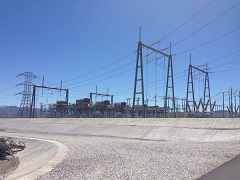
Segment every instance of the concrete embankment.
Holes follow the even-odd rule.
[[[131,118],[125,119],[119,118],[111,119],[87,118],[83,119],[79,118],[56,118],[52,119],[48,118],[38,118],[32,119],[27,118],[23,119],[0,119],[0,129],[9,130],[29,132],[51,133],[62,134],[76,135],[99,136],[129,138],[151,140],[179,140],[202,141],[217,141],[240,140],[240,119],[233,119],[211,118],[207,119],[193,118],[183,119],[179,118],[175,119],[167,119]]]

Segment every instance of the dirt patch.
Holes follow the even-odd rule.
[[[0,180],[4,179],[9,173],[17,168],[19,163],[19,158],[17,157],[8,157],[7,159],[3,158],[0,157]]]

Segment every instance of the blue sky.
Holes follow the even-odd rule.
[[[137,44],[139,39],[139,26],[142,26],[142,42],[149,45],[162,40],[152,47],[160,50],[168,47],[172,44],[171,54],[176,54],[173,58],[175,89],[175,95],[180,98],[186,98],[187,76],[187,71],[189,63],[189,54],[192,53],[192,65],[197,66],[208,64],[210,75],[210,85],[212,98],[221,104],[221,92],[228,92],[231,86],[237,93],[239,88],[240,62],[240,4],[238,0],[150,0],[130,0],[113,1],[107,0],[53,0],[49,1],[45,0],[37,1],[31,0],[12,1],[0,0],[0,60],[1,64],[0,79],[0,105],[19,105],[22,97],[16,94],[23,91],[23,87],[15,85],[24,81],[24,77],[16,77],[19,73],[32,72],[40,78],[33,80],[35,84],[40,85],[44,75],[46,86],[59,87],[62,78],[64,88],[68,88],[70,93],[70,103],[82,98],[89,97],[89,92],[95,92],[97,86],[98,93],[105,93],[114,94],[114,102],[120,102],[133,97],[133,91],[136,55]],[[147,52],[144,48],[144,76],[145,92],[150,104],[154,103],[154,96],[157,95],[157,104],[161,106],[165,90],[167,60],[163,58],[157,59],[156,54],[147,56]],[[64,98],[63,93],[44,91],[39,90],[37,103],[51,103]],[[203,96],[203,75],[195,73],[195,86],[196,100]],[[94,100],[103,100],[105,97],[99,97]],[[164,52],[169,54],[169,49]]]

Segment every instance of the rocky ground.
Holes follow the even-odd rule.
[[[75,135],[68,135],[33,133],[21,133],[22,136],[27,137],[32,137],[44,139],[48,139],[58,141],[68,146],[69,152],[63,161],[57,165],[49,172],[38,177],[37,180],[48,180],[71,179],[69,180],[80,179],[164,179],[196,179],[239,154],[240,154],[240,141],[218,142],[202,142],[180,141],[156,141],[129,139],[106,137],[85,136]]]
[[[39,180],[56,179],[140,179],[195,179],[212,170],[223,163],[231,159],[240,153],[240,141],[224,142],[201,142],[179,141],[153,141],[126,139],[102,137],[90,137],[61,135],[49,135],[38,135],[39,138],[45,138],[59,141],[66,145],[69,149],[69,153],[66,158],[49,172],[37,178]]]
[[[19,158],[17,157],[8,157],[7,159],[3,158],[0,158],[0,180],[4,179],[7,175],[7,174],[16,169],[19,163]]]

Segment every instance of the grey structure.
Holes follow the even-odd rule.
[[[20,106],[18,113],[18,117],[29,117],[30,115],[31,98],[32,94],[31,90],[33,85],[32,80],[38,77],[31,72],[26,72],[21,74],[20,74],[16,77],[20,76],[24,76],[25,77],[25,81],[23,83],[17,84],[19,85],[23,85],[24,87],[24,91],[19,93],[17,93],[23,95]]]

